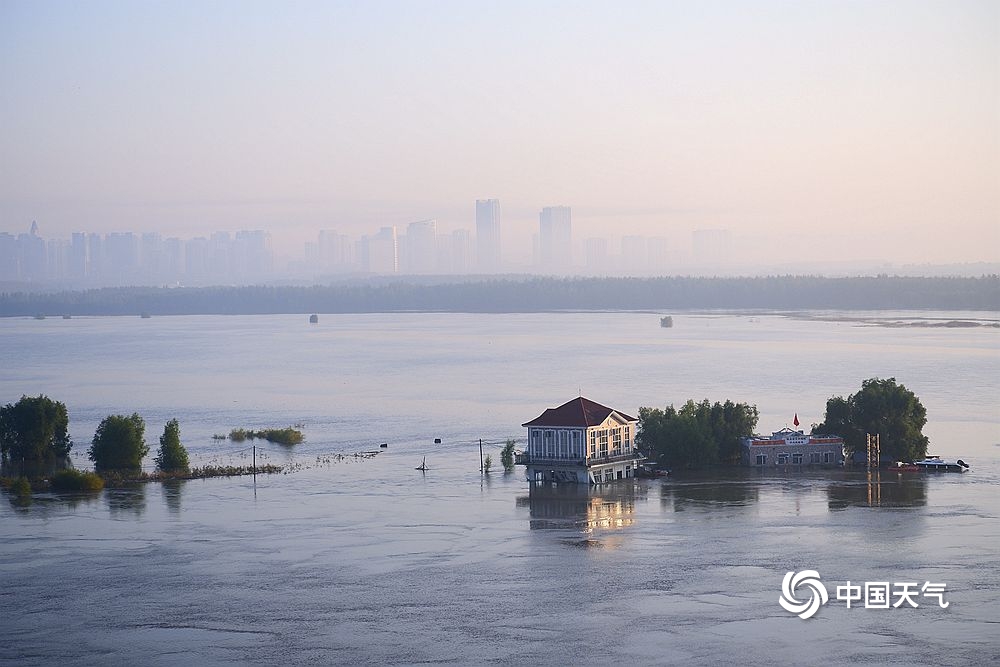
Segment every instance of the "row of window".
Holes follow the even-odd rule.
[[[776,460],[775,465],[785,465],[789,464],[789,458],[792,465],[801,465],[803,462],[803,453],[781,453],[776,455]],[[836,462],[835,455],[832,451],[823,453],[810,453],[809,460],[809,464],[830,464]],[[763,454],[756,455],[756,466],[762,466],[767,464],[767,456]]]
[[[598,457],[617,456],[631,451],[630,425],[611,429],[594,430],[590,432],[590,457]],[[611,448],[609,454],[609,435],[611,440]]]
[[[626,465],[624,469],[616,471],[610,468],[604,470],[603,483],[609,483],[617,480],[628,479],[632,477],[632,469],[631,465]],[[600,471],[594,471],[593,476],[595,483],[601,483],[602,481]]]
[[[583,458],[582,431],[562,429],[530,429],[529,452],[537,456],[544,456],[556,458]],[[616,456],[631,453],[631,440],[630,425],[612,429],[594,430],[590,431],[590,457]]]

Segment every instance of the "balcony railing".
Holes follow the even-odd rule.
[[[523,465],[533,464],[534,465],[541,465],[586,466],[586,461],[577,457],[569,457],[571,458],[553,456],[537,455],[531,455],[527,452],[522,452],[515,455],[515,463]]]
[[[532,455],[527,452],[520,452],[515,454],[515,463],[522,465],[569,465],[576,466],[599,465],[630,461],[642,461],[646,457],[637,451],[633,451],[625,454],[592,457],[585,459],[574,457],[562,457],[547,455]]]

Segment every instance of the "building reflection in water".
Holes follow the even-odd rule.
[[[927,505],[927,477],[924,473],[897,472],[881,470],[873,470],[850,480],[840,480],[827,486],[828,507],[832,510],[844,509],[851,506],[884,507],[919,507]]]
[[[529,525],[531,530],[559,529],[573,529],[589,533],[600,530],[616,530],[632,526],[635,520],[635,504],[640,490],[632,481],[624,481],[598,487],[575,484],[556,485],[541,483],[531,483],[528,495],[516,498],[517,507],[527,507],[530,515]]]

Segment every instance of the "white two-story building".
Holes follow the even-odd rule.
[[[546,409],[541,415],[523,425],[527,430],[527,449],[518,456],[517,462],[525,465],[527,478],[531,481],[541,481],[588,484],[601,484],[634,477],[637,465],[644,457],[633,447],[638,420],[626,414],[582,397],[578,397],[558,407]]]

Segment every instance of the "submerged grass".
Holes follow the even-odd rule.
[[[137,482],[149,482],[169,480],[203,479],[208,478],[242,476],[257,474],[277,474],[283,471],[282,465],[264,464],[255,466],[209,465],[193,468],[185,472],[155,471],[105,471],[100,474],[108,486],[126,485]]]
[[[242,442],[248,439],[261,439],[280,444],[291,445],[297,444],[302,442],[304,438],[302,432],[294,428],[289,427],[280,429],[274,428],[257,430],[238,428],[231,431],[229,435],[230,440],[237,442]]]

